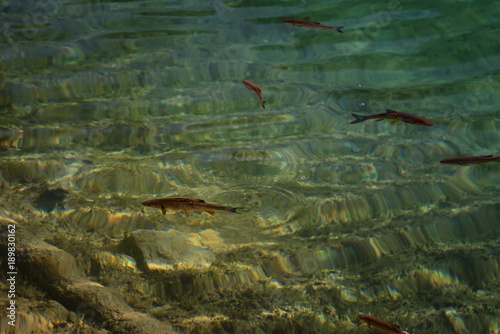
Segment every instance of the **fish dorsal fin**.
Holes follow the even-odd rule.
[[[316,22],[312,22],[315,24],[320,25],[322,23]]]
[[[386,109],[386,113],[397,113],[397,111],[390,109]]]
[[[482,156],[485,157],[493,157],[493,155],[488,155],[486,156]]]
[[[170,198],[165,198],[165,200],[172,201],[187,202],[185,201],[198,202],[202,202],[204,203],[205,201],[201,199],[188,198],[174,197]]]

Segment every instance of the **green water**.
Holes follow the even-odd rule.
[[[85,277],[121,295],[132,309],[171,325],[177,332],[375,333],[356,317],[365,312],[398,325],[410,333],[500,333],[500,164],[453,166],[438,163],[445,157],[500,154],[500,1],[304,1],[55,1],[1,1],[0,68],[0,216],[72,255]],[[88,317],[63,299],[55,297],[28,275],[19,292],[33,306],[53,299],[80,318],[81,322],[20,309],[20,324],[29,330],[69,332],[79,328],[114,328],[99,318]],[[195,249],[149,263],[149,272],[123,243],[130,234],[163,231],[151,235],[184,240]],[[191,197],[243,209],[241,216],[219,211],[213,216],[194,212],[190,217],[142,207],[140,202],[157,197]],[[419,127],[412,124],[368,121],[351,125],[352,113],[366,115],[384,112],[387,108],[431,119],[434,127]],[[344,26],[344,33],[300,28],[282,23],[282,19],[305,19],[332,26]],[[245,78],[258,84],[263,92],[267,109],[242,83]],[[2,321],[2,330],[12,330]]]

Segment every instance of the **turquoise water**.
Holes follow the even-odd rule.
[[[30,249],[31,241],[23,244],[24,231],[70,255],[60,266],[100,285],[122,298],[130,309],[181,332],[376,333],[356,317],[363,312],[399,325],[410,333],[500,333],[500,247],[500,164],[453,166],[438,163],[445,157],[500,154],[500,2],[478,1],[203,1],[53,1],[1,1],[0,68],[0,218],[18,225],[19,248]],[[19,251],[18,298],[31,308],[18,308],[18,330],[64,332],[101,328],[118,333],[101,302],[97,308],[83,293],[65,299],[29,271],[29,252]],[[243,209],[241,216],[221,211],[213,215],[194,213],[189,217],[142,207],[140,202],[157,197],[190,197]],[[366,115],[384,112],[387,108],[431,119],[433,127],[370,121],[351,125],[352,113]],[[331,26],[344,26],[344,33],[300,28],[282,23],[282,19],[305,19]],[[242,83],[245,78],[260,85],[267,108]],[[45,311],[49,302],[58,302],[57,311]],[[2,330],[12,330],[2,317]]]

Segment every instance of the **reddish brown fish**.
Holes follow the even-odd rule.
[[[400,121],[417,125],[424,126],[433,126],[432,122],[424,118],[416,116],[411,114],[399,112],[390,109],[386,109],[386,113],[376,114],[374,115],[362,116],[354,113],[351,115],[357,119],[349,124],[354,124],[362,122],[370,119],[374,119],[378,122],[385,120],[389,120],[393,123]]]
[[[178,211],[184,211],[186,217],[190,217],[190,211],[205,211],[211,215],[215,215],[215,211],[226,211],[236,213],[238,209],[243,209],[240,207],[233,207],[221,206],[207,203],[203,200],[199,199],[183,198],[159,198],[142,202],[142,205],[149,207],[161,209],[164,216],[167,210]]]
[[[248,80],[242,80],[243,84],[250,90],[259,98],[261,102],[261,106],[265,109],[265,102],[263,96],[262,90],[254,83]]]
[[[358,317],[359,318],[363,321],[368,324],[369,327],[373,327],[382,331],[387,334],[409,334],[409,333],[401,329],[397,326],[383,320],[375,317],[373,316],[363,314],[359,314]]]
[[[485,163],[492,162],[500,162],[500,156],[497,156],[490,155],[486,156],[472,156],[456,157],[444,159],[440,161],[442,164],[463,165],[479,164],[484,165]]]
[[[312,29],[333,30],[343,33],[341,29],[345,28],[343,26],[337,27],[323,25],[318,22],[314,22],[302,20],[288,19],[284,19],[286,20],[281,20],[285,23],[295,26]]]

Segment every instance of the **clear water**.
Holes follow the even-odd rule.
[[[83,275],[122,296],[131,308],[170,325],[178,332],[371,332],[356,316],[365,312],[399,325],[410,333],[500,333],[500,246],[500,163],[467,167],[442,165],[439,160],[455,156],[500,154],[500,1],[407,1],[249,1],[53,1],[1,1],[0,164],[0,216],[74,256]],[[54,299],[80,319],[19,309],[19,326],[36,331],[42,328],[63,332],[95,326],[114,331],[112,326],[55,296],[27,274],[18,281],[19,294],[33,305]],[[143,200],[168,196],[201,198],[211,203],[245,208],[243,214],[166,214],[140,205]],[[155,275],[143,269],[122,241],[134,233],[154,237],[172,253],[148,262]],[[365,115],[383,112],[387,108],[415,114],[433,121],[435,127],[419,127],[412,124],[368,121],[351,125],[351,112]],[[344,33],[299,28],[280,22],[291,18],[315,21],[334,26],[344,26]],[[242,83],[243,78],[257,83],[263,91],[267,109]],[[184,240],[193,249],[177,254],[166,235]]]

